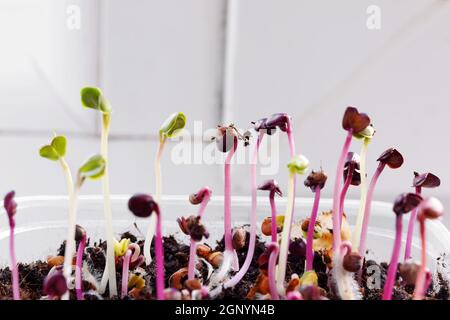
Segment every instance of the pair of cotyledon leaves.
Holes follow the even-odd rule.
[[[78,170],[80,176],[84,178],[96,179],[101,178],[104,174],[106,166],[106,160],[100,155],[94,155],[87,160]],[[40,150],[40,156],[49,160],[54,161],[58,161],[65,156],[66,152],[67,145],[67,141],[66,137],[62,136],[56,136],[49,145],[44,145]]]

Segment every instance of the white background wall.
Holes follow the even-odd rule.
[[[347,0],[343,1],[269,0],[233,1],[230,11],[226,0],[89,0],[0,0],[0,146],[2,154],[0,161],[0,192],[4,193],[14,187],[20,195],[65,193],[63,175],[55,164],[39,159],[37,149],[49,140],[54,130],[70,137],[69,161],[75,167],[88,155],[98,150],[98,117],[79,105],[79,88],[88,85],[101,85],[114,107],[111,146],[111,180],[113,193],[130,193],[138,191],[153,191],[152,163],[156,147],[157,128],[168,113],[179,110],[185,111],[190,120],[203,120],[205,128],[213,127],[225,117],[244,128],[252,121],[275,112],[289,112],[294,118],[299,151],[309,157],[313,167],[323,166],[332,181],[338,153],[345,137],[339,123],[346,105],[355,105],[372,116],[377,133],[369,152],[370,176],[375,168],[375,159],[386,147],[395,146],[406,156],[405,167],[395,172],[387,170],[378,187],[376,198],[390,201],[400,192],[409,190],[413,170],[434,172],[441,176],[444,184],[434,192],[450,206],[449,168],[448,123],[450,112],[450,0]],[[193,165],[177,166],[168,161],[164,164],[165,192],[184,195],[208,183],[218,194],[222,193],[222,176],[220,166]],[[249,194],[247,165],[234,167],[234,194]],[[366,9],[371,4],[381,8],[381,30],[368,30]],[[67,29],[67,7],[74,4],[81,8],[81,29]],[[230,74],[229,101],[223,102],[225,52],[231,53]],[[225,25],[235,30],[226,42],[231,50],[225,51]],[[99,193],[100,185],[93,182],[84,190],[88,193]],[[285,142],[281,146],[281,164],[287,162]],[[278,179],[284,186],[285,174],[282,168]],[[309,196],[309,191],[300,188],[299,196]],[[329,197],[331,183],[324,192]]]

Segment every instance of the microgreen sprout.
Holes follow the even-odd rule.
[[[129,277],[130,263],[132,263],[138,261],[140,256],[140,246],[134,243],[130,243],[123,257],[122,268],[122,275],[121,294],[121,298],[123,299],[128,295]]]
[[[196,219],[192,219],[194,223],[192,224],[183,223],[180,219],[178,221],[181,227],[191,236],[190,249],[189,261],[188,268],[188,279],[191,280],[195,278],[195,267],[196,263],[197,251],[197,242],[204,236],[208,235],[204,229],[205,228],[198,228],[201,227],[200,220],[202,217],[205,209],[211,197],[212,192],[209,187],[204,187],[194,194],[190,195],[189,199],[192,205],[196,205],[200,204]]]
[[[151,195],[143,194],[136,194],[129,199],[128,206],[129,210],[137,217],[145,218],[152,216],[154,212],[157,218],[155,240],[156,271],[156,295],[158,300],[164,300],[164,257],[162,235],[162,230],[161,215],[158,203],[155,201]]]
[[[267,180],[258,187],[258,190],[267,191],[269,191],[269,198],[271,209],[271,221],[270,219],[271,230],[270,235],[271,233],[271,238],[272,242],[277,242],[277,236],[278,232],[277,223],[277,210],[275,202],[275,195],[282,196],[282,193],[280,189],[276,180]]]
[[[224,239],[225,249],[223,257],[223,262],[215,277],[214,284],[223,280],[231,268],[235,271],[239,271],[239,264],[236,251],[233,247],[232,240],[231,206],[231,161],[234,155],[238,145],[238,141],[241,136],[237,129],[232,124],[227,127],[222,126],[218,126],[217,135],[213,138],[215,141],[219,151],[227,154],[224,167]]]
[[[82,186],[86,179],[96,180],[102,178],[105,171],[106,163],[105,159],[100,155],[95,155],[90,158],[79,168],[73,194],[70,200],[69,209],[69,223],[68,234],[66,242],[64,261],[64,268],[63,270],[64,276],[69,282],[72,272],[72,262],[75,249],[76,222],[78,199],[79,193]],[[68,293],[63,298],[68,300]]]
[[[392,254],[384,287],[382,299],[385,300],[391,300],[394,284],[396,279],[396,275],[398,267],[398,261],[400,252],[402,237],[402,219],[403,215],[409,212],[419,205],[422,200],[422,196],[412,193],[403,193],[396,198],[394,203],[393,210],[396,216],[396,229],[394,245]]]
[[[355,107],[348,107],[345,112],[343,117],[342,124],[343,129],[347,131],[347,136],[339,158],[336,172],[333,196],[333,205],[332,209],[333,219],[333,270],[337,286],[337,294],[345,299],[354,299],[355,297],[349,283],[350,279],[346,276],[340,276],[340,274],[345,274],[342,268],[341,245],[341,226],[339,197],[344,168],[345,164],[345,160],[349,150],[353,135],[358,134],[366,129],[370,124],[370,118],[365,114],[359,112]]]
[[[440,181],[439,177],[431,173],[425,173],[421,174],[414,172],[413,186],[417,194],[421,195],[422,191],[422,188],[435,188],[440,186]],[[405,261],[411,258],[411,249],[412,241],[414,230],[415,223],[417,216],[417,207],[411,213],[408,228],[407,236],[405,246],[405,252],[404,259]]]
[[[304,183],[305,186],[310,188],[315,194],[314,202],[311,214],[309,221],[307,232],[307,238],[306,245],[307,243],[306,256],[306,271],[310,271],[313,270],[313,261],[314,253],[313,244],[317,217],[320,199],[321,190],[325,185],[327,178],[326,173],[322,170],[316,172],[312,171],[308,176]]]
[[[293,218],[294,207],[295,189],[295,184],[294,179],[297,174],[301,175],[305,173],[309,165],[309,161],[306,157],[299,155],[291,159],[291,160],[288,164],[289,173],[288,184],[288,207],[287,207],[281,239],[279,258],[279,262],[277,272],[277,285],[279,294],[285,295],[284,281],[286,272],[288,252],[290,240],[290,234]]]
[[[43,286],[43,293],[48,296],[49,299],[52,300],[60,299],[61,298],[68,293],[68,288],[66,278],[60,270],[56,270],[48,274],[44,281]]]
[[[225,289],[235,286],[244,276],[247,272],[250,266],[254,256],[256,242],[257,204],[257,164],[259,149],[265,133],[272,134],[277,129],[268,127],[266,119],[262,119],[253,124],[253,128],[258,134],[256,144],[253,151],[251,166],[251,187],[252,205],[250,215],[250,236],[247,254],[245,260],[238,273],[231,279],[224,284]],[[250,135],[247,134],[244,137],[244,144],[248,146]]]
[[[9,225],[10,229],[9,246],[11,269],[12,280],[11,278],[13,294],[13,300],[20,300],[20,295],[19,278],[17,262],[16,263],[15,244],[14,232],[15,226],[15,221],[14,217],[16,213],[17,209],[17,204],[14,199],[15,195],[15,191],[10,191],[4,198],[4,207],[6,212],[8,216]]]
[[[114,243],[114,236],[112,220],[112,212],[110,196],[109,175],[109,165],[107,163],[105,167],[102,182],[102,188],[104,200],[104,210],[107,242],[106,265],[102,280],[102,286],[101,291],[103,291],[107,281],[109,284],[109,289],[110,297],[117,295],[117,286],[113,247]],[[101,144],[101,154],[105,161],[108,162],[108,140],[109,135],[112,109],[109,102],[99,88],[91,87],[86,87],[81,90],[81,98],[82,106],[86,108],[93,109],[101,113],[102,117]]]
[[[418,216],[417,218],[420,224],[420,234],[422,246],[421,251],[421,262],[416,281],[414,293],[413,298],[415,300],[422,300],[424,296],[425,292],[429,285],[427,285],[427,274],[426,270],[427,258],[426,239],[425,230],[425,222],[427,219],[432,220],[439,219],[443,215],[444,209],[442,203],[436,198],[431,197],[424,200],[420,205],[418,209]]]
[[[386,165],[392,169],[396,169],[402,166],[404,160],[402,155],[397,150],[393,148],[389,148],[381,154],[377,161],[379,161],[379,164],[371,180],[367,194],[363,221],[360,238],[358,251],[361,256],[365,256],[366,244],[366,240],[371,210],[371,205],[376,184],[377,184],[378,179],[386,166]]]
[[[348,190],[350,185],[357,186],[361,185],[360,162],[360,158],[358,154],[352,152],[348,152],[346,162],[344,168],[344,185],[341,192],[340,196],[339,213],[340,221],[340,225],[342,225],[342,219],[344,212],[344,204],[346,196]]]
[[[86,244],[86,232],[84,228],[78,225],[76,225],[75,240],[79,243],[77,253],[76,259],[75,280],[75,287],[77,300],[84,300],[82,288],[82,279],[83,261],[83,257],[84,251]]]
[[[162,185],[161,162],[162,153],[167,140],[175,137],[181,134],[186,124],[186,117],[184,113],[178,112],[170,115],[161,126],[159,132],[159,141],[154,163],[155,183],[155,190],[156,188],[155,198],[157,203],[161,202]],[[155,233],[156,215],[152,215],[150,218],[150,222],[148,227],[144,245],[144,256],[147,264],[151,264],[152,258],[150,252],[151,243]]]

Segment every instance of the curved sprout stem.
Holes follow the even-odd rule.
[[[396,228],[395,241],[393,250],[392,255],[389,266],[382,297],[383,300],[391,300],[392,296],[393,288],[395,282],[398,265],[398,261],[400,252],[402,236],[402,214],[398,214],[396,217]]]
[[[84,251],[86,244],[86,235],[83,235],[78,247],[76,259],[75,280],[75,287],[77,300],[84,300],[84,297],[82,289],[82,277],[83,261],[83,257]]]
[[[423,219],[419,219],[420,227],[420,234],[422,247],[421,250],[421,263],[418,274],[416,279],[415,288],[413,296],[413,300],[422,300],[427,289],[429,285],[426,287],[426,272],[427,254],[427,250],[425,232],[425,219],[421,218]]]
[[[353,233],[352,240],[353,248],[357,249],[359,246],[360,236],[361,234],[365,210],[367,193],[367,181],[366,166],[367,150],[371,139],[367,138],[364,138],[361,148],[360,155],[360,177],[361,181],[360,188],[360,200],[355,230]]]
[[[306,246],[307,244],[306,253],[306,271],[310,271],[313,270],[313,266],[314,250],[313,246],[314,236],[314,231],[315,225],[317,218],[319,204],[320,200],[321,190],[320,186],[315,187],[315,197],[313,206],[309,223],[307,233],[307,239]]]
[[[257,183],[256,179],[257,173],[257,162],[258,154],[262,139],[263,139],[264,133],[260,132],[257,139],[257,143],[253,154],[251,168],[251,182],[252,202],[252,206],[250,220],[250,236],[248,250],[245,260],[242,266],[237,274],[223,285],[226,288],[232,287],[241,281],[241,280],[247,272],[250,266],[253,259],[254,255],[256,240],[257,206]],[[271,224],[276,226],[275,220],[273,220]],[[275,233],[275,240],[276,238],[276,231]]]
[[[271,297],[272,300],[280,300],[280,298],[277,290],[276,279],[276,264],[278,256],[279,251],[279,247],[278,243],[274,242],[272,242],[269,246],[270,253],[269,260],[268,269],[269,285]]]
[[[404,261],[405,261],[411,258],[411,250],[412,240],[414,232],[414,228],[417,216],[418,208],[417,210],[417,207],[412,210],[409,221],[407,235],[405,246],[405,248]],[[421,187],[416,187],[416,193],[417,195],[421,195]]]
[[[363,222],[358,249],[358,253],[363,257],[365,256],[366,244],[366,239],[367,235],[370,216],[371,210],[371,205],[375,188],[377,182],[379,177],[383,171],[385,167],[385,163],[380,162],[372,179],[370,183],[366,199],[365,211],[364,212]]]
[[[124,299],[128,294],[128,285],[129,271],[130,261],[132,253],[132,249],[128,249],[123,259],[122,272],[122,277],[121,294],[121,298]]]
[[[164,136],[160,136],[160,138],[154,164],[155,184],[155,199],[157,203],[161,203],[162,185],[161,160],[162,155],[166,141],[167,139],[165,135]],[[152,240],[155,234],[156,222],[157,224],[156,218],[157,219],[155,215],[151,215],[149,225],[148,227],[144,244],[144,257],[148,266],[152,261],[151,252],[151,248]]]
[[[109,294],[111,298],[117,294],[116,271],[115,266],[114,243],[114,238],[112,218],[112,212],[110,196],[109,171],[108,152],[108,140],[110,124],[110,114],[102,114],[102,121],[101,148],[101,154],[106,161],[104,176],[102,178],[102,188],[104,200],[104,211],[106,231],[107,245],[106,263],[108,266],[108,270],[104,270],[108,272]]]

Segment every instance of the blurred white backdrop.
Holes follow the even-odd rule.
[[[369,179],[375,169],[377,156],[386,148],[395,146],[405,155],[405,166],[397,171],[387,170],[378,185],[375,198],[390,201],[399,193],[410,190],[413,171],[431,171],[442,177],[442,186],[432,192],[450,206],[449,168],[448,123],[450,116],[450,0],[344,0],[340,1],[324,0],[129,0],[0,0],[0,147],[3,151],[0,161],[0,193],[15,188],[18,195],[65,194],[65,185],[60,168],[38,157],[38,148],[49,140],[54,131],[68,136],[70,145],[68,159],[74,168],[89,155],[98,151],[98,119],[95,113],[82,109],[79,100],[79,89],[84,86],[100,86],[114,107],[111,143],[111,188],[113,193],[154,192],[153,167],[159,125],[170,112],[183,111],[188,115],[190,129],[194,120],[202,120],[205,129],[230,120],[244,129],[252,121],[276,112],[288,112],[293,116],[299,151],[310,159],[312,168],[324,167],[333,182],[336,162],[344,137],[340,122],[345,107],[353,104],[370,115],[378,132],[369,150]],[[187,194],[206,184],[210,185],[216,194],[222,194],[222,168],[218,165],[174,165],[167,151],[163,168],[165,194]],[[249,194],[248,164],[233,167],[234,194]],[[372,30],[367,27],[369,6],[380,8],[381,28]],[[281,168],[278,180],[284,186],[287,145],[281,144]],[[90,183],[84,193],[100,193],[100,184]],[[300,187],[298,196],[310,196],[309,190]],[[331,183],[323,192],[330,197]],[[360,152],[356,142],[352,151]],[[350,196],[358,196],[355,189]]]

